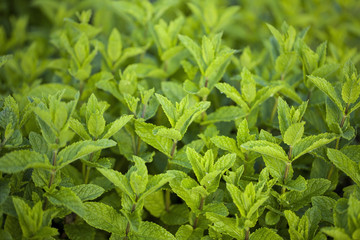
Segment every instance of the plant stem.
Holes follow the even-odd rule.
[[[144,118],[145,117],[146,109],[147,105],[145,104],[143,104],[143,108],[141,116],[141,118]]]
[[[89,175],[90,173],[91,167],[87,166],[84,162],[83,164],[83,169],[84,183],[87,184],[89,179]],[[92,152],[89,157],[89,161],[91,162],[93,158],[94,154],[94,152]]]
[[[293,148],[294,147],[290,146],[288,154],[288,158],[290,162],[292,158],[292,154]]]
[[[275,116],[278,104],[278,95],[275,99],[275,102],[271,113],[270,120],[270,124],[274,123],[273,122],[273,120]]]
[[[286,168],[285,170],[283,182],[285,183],[285,181],[286,181],[288,177],[289,171],[291,164],[290,162],[286,162]],[[286,191],[286,188],[284,187],[282,187],[282,193],[283,195]]]
[[[54,169],[52,170],[51,171],[51,175],[49,181],[48,187],[49,189],[52,185],[54,181],[56,173],[56,170]],[[55,168],[56,164],[57,156],[57,152],[58,150],[57,149],[53,151],[52,158],[52,166],[54,166]],[[43,204],[43,209],[45,210],[47,207],[48,201],[46,197]],[[56,143],[58,143],[58,139],[57,138]]]
[[[250,232],[249,228],[247,228],[246,231],[245,236],[245,240],[249,240]]]
[[[201,211],[203,210],[204,203],[205,199],[204,197],[201,197],[200,204],[198,209]],[[199,220],[199,216],[197,216],[194,221],[193,225],[193,229],[195,229],[197,226]]]
[[[174,140],[173,143],[170,155],[171,155],[171,159],[173,159],[175,153],[177,142],[178,141]]]
[[[130,222],[127,223],[126,232],[126,237],[125,235],[124,240],[128,240],[128,235],[130,231]],[[138,199],[138,196],[136,196],[135,203],[133,203],[132,207],[131,212],[132,214],[135,210],[136,208],[136,203]]]
[[[175,140],[174,139],[170,155],[170,159],[168,161],[167,165],[165,169],[165,173],[168,170],[170,170],[171,163],[170,160],[172,160],[175,154],[176,147],[177,145],[177,141]],[[166,212],[168,212],[170,211],[171,199],[171,194],[170,190],[165,190],[165,208]]]
[[[51,175],[48,186],[50,188],[52,185],[55,178],[56,172],[56,171],[54,168],[51,172]],[[55,150],[53,151],[52,160],[52,166],[55,166],[56,165],[57,155],[57,150]]]
[[[345,111],[345,113],[342,118],[340,125],[341,130],[342,129],[344,125],[345,121],[346,120],[349,106],[349,104],[347,104]],[[329,181],[331,177],[335,170],[335,167],[332,163],[331,166],[327,176],[327,178]],[[335,149],[339,149],[339,146],[341,138],[340,136],[336,141]]]

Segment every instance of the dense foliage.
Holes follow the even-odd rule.
[[[4,0],[0,5],[0,239],[157,239],[256,239],[337,239],[341,240],[360,239],[360,147],[359,143],[360,101],[359,45],[360,41],[360,2],[355,0],[312,1],[232,0],[193,0],[123,1],[103,0]]]

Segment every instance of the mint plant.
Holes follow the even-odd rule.
[[[203,239],[243,239],[247,240],[280,239],[360,239],[360,171],[359,122],[360,118],[359,33],[359,4],[354,0],[325,3],[311,2],[262,1],[258,5],[251,1],[148,1],[123,1],[20,0],[15,4],[7,0],[0,6],[0,239],[113,239],[175,239],[182,240]]]

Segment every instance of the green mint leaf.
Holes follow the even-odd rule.
[[[212,172],[208,173],[207,172],[201,180],[200,183],[201,186],[205,186],[204,187],[208,193],[210,193],[215,192],[219,185],[220,180],[221,176],[221,171],[219,170],[213,170]]]
[[[167,31],[167,27],[168,27],[166,22],[161,19],[159,24],[155,25],[154,27],[155,33],[156,31],[157,38],[155,38],[159,41],[159,45],[161,46],[161,49],[167,49],[171,47],[171,38],[168,33]]]
[[[132,233],[131,235],[131,239],[139,239],[137,240],[144,239],[150,239],[169,240],[175,240],[176,238],[169,232],[162,227],[152,222],[142,221],[138,230],[138,231]]]
[[[265,140],[269,142],[275,143],[276,144],[280,144],[282,142],[281,139],[277,138],[273,136],[272,135],[272,134],[262,129],[261,130],[259,136],[259,140]],[[255,137],[253,134],[253,138]]]
[[[249,70],[245,68],[244,67],[241,73],[241,91],[242,95],[246,102],[251,103],[255,99],[256,95],[256,84],[255,80],[253,76]]]
[[[181,133],[177,130],[173,128],[168,128],[164,127],[160,126],[162,127],[155,127],[153,131],[153,134],[157,136],[164,137],[162,138],[167,138],[178,141],[182,139],[182,137]]]
[[[335,134],[327,133],[322,133],[324,134],[315,135],[306,137],[302,139],[295,144],[293,148],[293,160],[294,160],[305,154],[310,152],[331,142],[335,140],[336,139],[336,135]]]
[[[104,118],[100,112],[95,113],[91,114],[87,122],[87,126],[90,134],[96,139],[104,132],[105,126],[106,123]]]
[[[140,200],[147,197],[149,195],[153,193],[159,189],[164,185],[169,182],[172,178],[173,177],[168,174],[164,173],[165,174],[159,174],[149,177],[148,183],[146,187],[145,192],[140,196],[139,200]]]
[[[236,239],[245,239],[245,231],[237,226],[237,223],[235,219],[222,216],[215,213],[208,212],[205,214],[207,219],[208,219],[214,224],[213,227],[218,232],[227,234]]]
[[[360,93],[360,78],[356,80],[356,76],[352,77],[347,78],[342,88],[341,96],[342,94],[342,99],[348,104],[354,103],[359,97]]]
[[[51,169],[52,167],[47,158],[39,153],[33,151],[27,150],[21,150],[17,151],[13,151],[9,153],[8,153],[0,158],[0,171],[7,173],[15,173],[26,170],[26,169],[31,168],[36,168]]]
[[[315,233],[317,226],[321,219],[320,214],[321,214],[319,209],[315,207],[313,207],[308,209],[302,217],[300,220],[299,217],[297,217],[295,213],[289,210],[285,210],[284,213],[289,225],[289,230],[290,236],[292,239],[297,238],[310,239],[314,239]]]
[[[323,220],[328,222],[332,224],[334,223],[333,216],[333,210],[335,206],[336,202],[336,200],[326,196],[315,196],[317,197],[312,197],[311,201],[312,205],[320,209],[321,215]]]
[[[159,218],[166,212],[165,208],[165,204],[163,191],[159,190],[157,191],[155,191],[147,195],[144,199],[144,208],[153,216]],[[182,224],[184,223],[180,223],[180,225]]]
[[[133,118],[133,115],[124,115],[117,119],[111,123],[110,124],[108,129],[104,136],[102,138],[104,139],[109,138],[115,134],[125,125]]]
[[[279,126],[281,133],[282,136],[284,136],[287,129],[288,129],[292,122],[291,120],[290,109],[288,105],[285,100],[283,100],[280,96],[278,99],[278,114]]]
[[[13,201],[21,228],[24,237],[30,238],[31,236],[35,235],[39,231],[42,226],[42,220],[43,214],[41,202],[39,202],[32,208],[30,208],[28,204],[22,199],[17,197],[13,197]]]
[[[125,234],[127,223],[126,218],[121,215],[113,208],[105,204],[97,202],[88,202],[84,204],[85,214],[79,214],[79,216],[85,220],[89,225],[102,230],[113,233],[118,234],[123,236]]]
[[[213,61],[215,54],[215,50],[212,42],[209,38],[204,35],[202,39],[202,58],[203,58],[206,65],[208,65]]]
[[[193,148],[188,147],[186,150],[187,157],[189,160],[192,166],[192,168],[199,182],[200,181],[201,181],[206,174],[206,170],[203,165],[202,162],[202,156],[196,152]]]
[[[201,48],[190,38],[188,36],[180,35],[179,34],[179,39],[181,42],[194,58],[199,68],[203,75],[205,72],[205,64],[203,59],[202,58]]]
[[[226,154],[221,157],[215,162],[214,169],[219,170],[223,172],[223,171],[228,169],[232,167],[235,162],[236,158],[236,155],[234,154]]]
[[[177,119],[176,118],[176,111],[175,107],[171,102],[170,100],[169,100],[165,97],[159,94],[155,94],[159,102],[162,107],[162,108],[168,119],[172,127],[175,127],[175,123]]]
[[[34,132],[30,132],[29,137],[29,141],[34,151],[39,153],[44,154],[48,153],[48,147],[46,142],[43,137],[39,134]]]
[[[110,34],[108,41],[107,53],[111,61],[115,62],[116,61],[120,58],[122,51],[122,40],[119,31],[115,28],[114,27]]]
[[[172,178],[170,182],[170,185],[172,189],[179,197],[183,199],[190,209],[195,212],[199,210],[198,209],[201,197],[199,191],[196,191],[195,187],[200,187],[198,183],[193,179],[189,177],[184,173],[176,170],[169,170],[168,173]]]
[[[85,223],[77,224],[72,224],[66,224],[64,228],[66,235],[71,239],[83,239],[81,238],[90,239],[94,239],[95,237],[96,232],[94,228],[90,226]]]
[[[283,185],[283,186],[289,190],[296,191],[300,191],[300,192],[305,190],[307,186],[307,183],[304,177],[300,176],[296,178],[298,179],[288,181],[287,183]]]
[[[226,83],[219,83],[214,86],[220,91],[220,92],[225,94],[226,96],[232,100],[246,112],[250,111],[249,110],[249,107],[243,98],[237,90],[232,86]]]
[[[226,106],[218,108],[215,112],[210,113],[207,117],[206,120],[203,121],[202,124],[208,124],[220,122],[229,122],[246,116],[246,114],[241,108],[234,106]]]
[[[287,162],[280,160],[276,158],[267,156],[263,156],[263,159],[267,168],[268,168],[270,175],[277,179],[282,183],[285,177],[285,173],[287,166]],[[293,174],[293,170],[292,165],[289,165],[288,170],[288,179],[291,179]]]
[[[136,198],[135,194],[131,186],[129,181],[126,176],[125,176],[119,172],[111,169],[97,168],[98,171],[103,175],[111,182],[123,192],[126,193],[135,203],[135,198]]]
[[[342,131],[340,127],[340,122],[342,117],[342,113],[331,100],[327,99],[326,102],[326,122],[330,130],[335,133],[340,134],[342,133]]]
[[[155,125],[137,120],[136,122],[135,120],[135,130],[137,134],[142,140],[143,141],[148,144],[155,148],[169,157],[171,157],[171,152],[173,144],[173,142],[171,139],[160,136],[155,135],[153,132],[156,127]]]
[[[260,106],[260,105],[271,97],[273,96],[282,89],[285,87],[281,85],[273,85],[275,86],[264,87],[257,91],[256,96],[256,97],[253,104],[252,103],[251,111],[253,111]]]
[[[237,143],[237,145],[240,149],[241,144],[245,143],[246,142],[251,140],[255,140],[255,136],[250,135],[250,133],[248,125],[248,122],[245,118],[239,125],[237,131],[236,139]]]
[[[229,51],[224,51],[221,55],[217,55],[215,59],[213,60],[206,70],[205,74],[204,75],[205,77],[208,81],[208,85],[207,87],[211,90],[221,79],[225,73],[226,69],[230,62],[231,57],[235,51],[233,50],[227,50]]]
[[[138,103],[140,99],[136,97],[134,97],[131,95],[127,93],[125,93],[124,96],[127,106],[132,113],[135,114],[136,114],[136,110],[138,105]]]
[[[309,203],[311,202],[311,198],[316,196],[320,196],[327,191],[327,190],[330,186],[331,182],[329,180],[325,179],[309,179],[311,180],[307,180],[307,186],[306,190],[301,192],[295,191],[288,192],[281,196],[281,200],[282,198],[286,207],[291,207],[292,210],[295,211],[305,206]]]
[[[227,183],[226,186],[233,200],[241,215],[241,216],[246,217],[247,215],[247,213],[252,204],[251,199],[254,199],[255,197],[255,191],[252,183],[248,184],[247,187],[246,194],[250,196],[247,196],[247,198],[244,198],[244,192],[241,192],[235,185]]]
[[[244,159],[244,155],[238,147],[238,146],[235,140],[231,138],[224,136],[215,136],[210,139],[212,143],[213,143],[219,148],[230,152],[235,154],[242,159]]]
[[[69,122],[70,125],[69,125],[72,130],[77,134],[84,140],[90,140],[91,138],[89,134],[87,132],[84,126],[81,122],[76,119],[72,118]]]
[[[333,86],[328,81],[323,78],[311,76],[308,76],[311,81],[323,92],[334,102],[341,111],[344,111],[343,106],[341,100],[338,95]]]
[[[321,231],[330,236],[334,238],[334,239],[351,240],[353,239],[347,234],[345,229],[334,227],[325,227],[324,229],[323,227]]]
[[[106,80],[101,80],[95,83],[96,87],[102,90],[110,93],[117,99],[121,101],[122,99],[123,101],[123,97],[119,89],[117,84],[114,80],[110,79],[104,79]]]
[[[209,203],[211,204],[207,204],[204,208],[204,212],[210,212],[218,214],[224,216],[228,216],[229,212],[226,206],[222,203]]]
[[[268,211],[266,214],[265,219],[265,223],[268,225],[274,225],[278,223],[280,219],[280,215],[279,214],[272,211]]]
[[[164,94],[172,103],[181,102],[182,99],[186,97],[187,94],[186,93],[183,89],[181,84],[176,82],[162,82],[161,85],[161,89]]]
[[[70,190],[74,192],[81,200],[82,201],[94,200],[95,199],[102,195],[105,191],[103,188],[97,185],[91,184],[82,184],[72,187],[70,187]]]
[[[304,126],[305,122],[300,122],[302,123],[295,123],[289,126],[284,135],[284,143],[285,143],[290,146],[294,146],[302,138],[304,131]]]
[[[75,52],[77,59],[80,62],[78,63],[83,63],[88,56],[90,52],[90,46],[88,38],[85,34],[81,34],[81,35],[79,39],[76,43],[74,47]]]
[[[179,227],[175,235],[176,239],[181,240],[185,240],[189,239],[193,231],[193,227],[189,225],[183,225]]]
[[[93,141],[89,140],[76,142],[68,146],[59,152],[58,157],[59,160],[57,164],[58,164],[59,168],[61,168],[77,160],[90,154],[106,148],[112,147],[116,145],[116,142],[106,139],[100,139],[102,140]]]
[[[294,52],[288,52],[280,55],[276,60],[275,65],[275,69],[278,74],[282,74],[281,75],[282,80],[286,74],[293,69],[294,65],[296,64],[297,58],[297,54]]]
[[[82,216],[87,213],[86,212],[86,211],[83,204],[81,200],[70,188],[65,188],[63,187],[59,190],[55,191],[46,193],[46,195],[49,201],[53,204],[57,206],[62,206],[67,208],[74,212],[80,216]]]
[[[278,240],[282,240],[283,238],[279,236],[276,232],[268,228],[259,228],[261,229],[257,229],[254,233],[253,232],[250,236],[249,240],[256,240],[269,239]]]
[[[133,159],[135,163],[135,170],[132,171],[130,175],[130,185],[137,196],[144,192],[146,188],[148,181],[148,173],[144,160],[136,156],[133,156]]]
[[[343,148],[339,150],[349,158],[354,161],[358,163],[360,162],[360,145],[350,145],[343,147]]]
[[[348,115],[349,114],[353,112],[359,108],[360,106],[360,101],[356,103],[355,102],[355,106],[354,104],[348,111]]]
[[[277,41],[279,45],[282,45],[284,41],[284,37],[282,35],[276,28],[271,25],[266,23],[266,24],[270,31]]]
[[[241,145],[241,147],[247,150],[252,151],[259,153],[264,156],[272,157],[277,159],[285,161],[285,162],[289,160],[284,150],[278,145],[274,143],[263,140],[258,140],[256,141],[249,141]]]
[[[327,151],[327,157],[328,155],[330,161],[338,168],[350,177],[354,182],[360,186],[360,171],[359,164],[356,162],[350,159],[350,158],[340,151],[336,149],[332,149],[328,148]]]
[[[197,103],[193,106],[187,109],[184,109],[184,111],[180,117],[177,120],[175,127],[175,129],[179,130],[182,136],[185,134],[189,126],[199,115],[207,110],[210,106],[210,102],[206,101],[202,101],[202,102]]]

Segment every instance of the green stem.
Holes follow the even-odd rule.
[[[128,238],[129,240],[128,235],[130,231],[130,222],[127,223],[126,231],[125,235],[124,240],[128,240]],[[138,199],[138,196],[136,196],[135,203],[134,202],[132,206],[131,213],[133,213],[135,211],[136,207],[136,203]]]
[[[173,159],[176,149],[177,141],[175,140],[174,139],[173,143],[170,155],[171,155],[171,159]]]
[[[245,236],[245,240],[249,240],[250,232],[249,228],[247,228],[246,231]]]
[[[49,181],[48,188],[52,188],[51,187],[54,181],[56,173],[56,169],[54,169],[52,170],[51,171],[51,175]],[[58,150],[57,149],[53,151],[52,158],[52,166],[54,166],[54,168],[55,168],[57,159],[57,152]],[[43,209],[45,210],[47,208],[48,202],[47,198],[45,198],[43,205]],[[58,139],[57,138],[56,143],[58,143]]]
[[[275,102],[271,113],[270,120],[270,124],[274,123],[273,122],[273,120],[275,116],[278,104],[278,95],[275,99]]]
[[[92,167],[87,166],[84,162],[83,164],[83,169],[84,183],[87,184],[89,180],[89,176],[91,168]],[[89,161],[91,162],[93,158],[94,154],[95,153],[91,153],[89,157]]]
[[[51,172],[51,175],[48,186],[50,188],[52,185],[55,178],[56,172],[56,171],[54,168]],[[52,160],[52,166],[55,166],[56,165],[57,155],[57,150],[55,150],[53,151]]]
[[[205,198],[203,197],[202,196],[200,201],[199,208],[198,208],[201,212],[203,209]],[[199,216],[197,216],[194,221],[193,225],[193,229],[195,229],[197,227],[199,219]]]
[[[145,103],[143,106],[142,115],[141,113],[141,118],[144,118],[145,117],[146,109],[147,105]]]
[[[286,162],[286,168],[285,170],[283,182],[285,183],[288,177],[289,172],[291,164],[290,162]],[[282,193],[283,195],[286,191],[286,188],[284,187],[282,187]]]
[[[168,160],[167,165],[165,169],[165,173],[168,170],[170,170],[171,164],[170,160],[172,160],[175,154],[176,147],[177,145],[177,141],[175,140],[174,139],[170,155],[170,159]],[[171,201],[170,194],[171,194],[170,190],[166,190],[165,193],[165,208],[166,212],[169,212],[170,210]]]
[[[341,130],[342,129],[344,125],[345,121],[346,120],[349,106],[349,104],[347,104],[345,111],[345,113],[342,118],[340,125]],[[332,163],[331,166],[327,176],[327,179],[330,180],[335,170],[335,167]],[[341,138],[340,136],[336,141],[335,149],[339,149],[339,146]]]
[[[290,146],[288,154],[288,158],[290,162],[292,158],[292,154],[293,148],[294,147]]]

